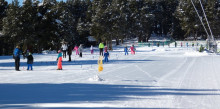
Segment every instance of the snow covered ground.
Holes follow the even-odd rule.
[[[20,72],[14,70],[14,61],[11,56],[0,56],[0,108],[5,109],[67,109],[65,108],[100,109],[122,108],[131,109],[162,108],[182,108],[205,109],[218,109],[220,105],[220,55],[205,52],[201,53],[195,51],[196,47],[192,48],[156,47],[137,47],[136,55],[132,55],[124,56],[123,47],[119,46],[114,48],[114,51],[110,51],[110,62],[103,65],[104,69],[101,73],[98,73],[97,59],[99,58],[98,49],[96,49],[95,54],[92,56],[87,48],[83,54],[83,58],[80,58],[73,53],[72,58],[72,62],[68,62],[66,57],[63,61],[63,70],[57,70],[56,62],[57,54],[34,54],[34,60],[33,71],[26,71],[26,60],[21,59]],[[102,80],[97,80],[101,78]]]

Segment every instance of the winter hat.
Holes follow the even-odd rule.
[[[60,53],[62,51],[60,50],[57,52]]]

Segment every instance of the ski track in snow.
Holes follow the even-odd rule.
[[[110,52],[109,63],[103,63],[104,68],[102,72],[98,72],[97,60],[99,56],[97,51],[94,55],[90,55],[89,50],[83,54],[83,59],[75,55],[72,55],[72,62],[68,63],[66,58],[64,60],[63,71],[57,71],[55,61],[57,54],[39,55],[35,55],[34,58],[38,65],[34,65],[34,71],[25,71],[26,67],[26,60],[20,59],[23,63],[21,67],[22,71],[18,72],[14,71],[14,59],[4,59],[0,57],[0,84],[0,88],[5,87],[4,91],[0,91],[0,108],[9,109],[21,109],[38,108],[42,109],[61,108],[59,109],[68,108],[97,108],[101,109],[112,108],[180,108],[207,109],[209,108],[214,109],[218,109],[220,106],[220,83],[219,65],[220,59],[219,55],[215,55],[195,52],[195,48],[188,48],[148,47],[137,47],[136,55],[132,55],[124,56],[123,47],[118,47],[116,51]],[[7,89],[11,94],[10,88],[15,90],[17,89],[10,86],[9,90],[4,86],[8,84],[20,86],[19,84],[29,85],[42,84],[40,85],[47,84],[48,85],[55,84],[57,88],[64,88],[63,92],[67,91],[68,96],[62,96],[63,93],[57,92],[58,96],[57,100],[62,99],[61,102],[52,102],[49,97],[47,102],[42,102],[28,101],[31,103],[25,103],[25,96],[20,104],[15,97],[13,100],[7,93]],[[91,81],[90,79],[96,75],[105,80],[102,81]],[[69,89],[60,86],[70,85]],[[73,98],[67,100],[65,97],[69,98],[70,94]],[[46,89],[53,91],[50,87],[46,87]],[[1,94],[6,94],[2,99]],[[39,93],[34,93],[37,95],[42,95]],[[82,99],[84,101],[76,100],[78,99]],[[8,66],[3,64],[2,63],[8,64]],[[80,92],[73,92],[77,90]],[[23,92],[17,92],[18,94]]]

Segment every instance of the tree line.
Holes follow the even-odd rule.
[[[12,51],[17,44],[21,45],[23,50],[30,50],[39,53],[43,50],[56,50],[60,49],[61,42],[65,41],[72,45],[81,44],[88,44],[88,36],[92,36],[99,42],[105,42],[110,48],[111,50],[112,40],[115,39],[118,45],[120,39],[123,44],[123,40],[131,38],[137,37],[139,42],[147,42],[153,33],[159,36],[168,36],[176,40],[185,40],[191,36],[195,41],[199,38],[206,40],[207,36],[193,7],[190,0],[67,0],[66,2],[53,0],[43,0],[43,2],[39,2],[38,0],[25,0],[21,6],[17,0],[13,0],[10,4],[5,0],[0,0],[0,55],[7,55],[12,53]],[[206,11],[207,16],[215,37],[218,37],[220,26],[219,27],[220,9],[219,0],[201,0]],[[207,24],[202,13],[202,10],[198,0],[193,0],[200,16],[207,27]]]

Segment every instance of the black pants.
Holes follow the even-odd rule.
[[[15,57],[15,70],[19,70],[20,64],[20,57]]]
[[[100,48],[100,56],[103,56],[103,48]]]
[[[66,50],[63,50],[63,58],[66,58]]]
[[[71,61],[71,55],[69,55],[69,61]]]
[[[79,56],[82,57],[82,52],[80,52]]]

